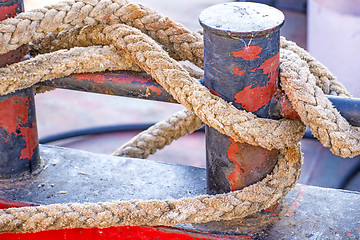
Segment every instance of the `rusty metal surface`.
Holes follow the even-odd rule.
[[[106,72],[87,74],[76,74],[44,82],[38,83],[38,85],[43,86],[67,89],[113,95],[152,100],[159,101],[176,103],[172,96],[164,90],[162,86],[157,83],[149,74],[129,71],[106,71]]]
[[[24,5],[23,0],[1,0],[0,3],[0,21],[4,20],[5,19],[13,17],[19,13],[24,11]]]
[[[39,164],[38,139],[36,122],[34,96],[32,88],[27,88],[5,96],[0,96],[0,178],[10,178],[30,174],[36,171]],[[23,1],[21,0],[0,1],[0,20],[13,17],[24,10]],[[0,55],[0,67],[20,61],[27,52],[27,45],[23,45],[17,49],[4,54]]]
[[[137,199],[158,199],[190,197],[206,193],[205,169],[139,159],[121,158],[69,149],[45,146],[40,146],[41,156],[45,164],[41,172],[29,179],[22,181],[9,180],[0,182],[0,199],[6,199],[2,202],[9,203],[9,201],[42,204],[73,202],[90,202]],[[177,226],[186,230],[193,230],[217,235],[219,239],[234,239],[230,236],[247,236],[247,239],[358,239],[360,232],[360,196],[358,192],[343,191],[302,185],[297,185],[294,191],[290,192],[276,208],[266,210],[273,218],[263,217],[265,225],[259,225],[258,215],[250,216],[244,223],[239,221],[210,223],[201,225],[184,224]]]
[[[38,140],[36,120],[35,109],[34,96],[32,88],[28,88],[5,96],[0,96],[0,178],[9,178],[31,173],[35,171],[39,165],[40,158],[39,160]]]
[[[15,180],[0,180],[0,197],[11,201],[30,202],[41,204],[91,201],[89,202],[108,201],[119,199],[128,200],[136,198],[147,199],[158,199],[177,198],[185,196],[192,196],[199,195],[205,192],[205,174],[203,169],[192,167],[183,166],[167,163],[157,163],[147,160],[111,157],[113,156],[96,154],[70,149],[46,146],[40,146],[43,167],[42,171],[31,178],[25,181],[20,182]],[[193,180],[191,183],[189,179]]]
[[[284,15],[278,10],[265,5],[250,3],[228,3],[213,6],[203,11],[200,15],[200,23],[204,29],[204,54],[205,84],[212,93],[231,103],[236,107],[253,113],[261,117],[271,117],[269,104],[272,103],[280,107],[272,100],[277,90],[277,85],[279,70],[279,30],[284,21]],[[206,126],[206,144],[208,192],[214,194],[237,190],[260,180],[270,173],[275,165],[278,153],[276,149],[271,151],[259,147],[255,147],[245,143],[239,144],[227,136],[219,133],[215,129]]]

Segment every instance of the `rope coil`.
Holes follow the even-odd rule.
[[[77,0],[62,3],[20,14],[16,18],[4,20],[0,25],[0,53],[4,53],[32,41],[33,52],[46,53],[26,62],[14,64],[0,70],[0,95],[4,95],[33,85],[37,82],[65,76],[73,73],[94,72],[108,70],[143,70],[154,77],[176,100],[188,108],[140,134],[115,152],[115,155],[126,155],[134,157],[145,157],[168,144],[174,139],[195,130],[205,123],[239,142],[244,142],[270,149],[280,149],[278,162],[272,173],[262,180],[242,190],[212,196],[206,195],[193,198],[159,201],[121,201],[108,203],[62,204],[35,207],[0,210],[0,232],[15,232],[82,227],[102,227],[132,225],[171,225],[188,222],[195,223],[241,218],[269,207],[277,202],[296,184],[301,170],[302,156],[298,142],[302,138],[305,128],[303,122],[309,125],[322,142],[336,153],[346,157],[360,154],[358,129],[346,124],[327,101],[323,99],[323,91],[327,94],[350,96],[345,89],[325,68],[302,49],[282,38],[280,59],[281,85],[301,117],[301,121],[284,119],[279,121],[258,118],[251,113],[240,111],[222,99],[213,95],[186,71],[176,60],[188,60],[201,67],[203,63],[203,45],[201,36],[186,29],[182,26],[142,5],[122,0]],[[171,132],[176,136],[171,136],[168,132],[175,124],[180,126]],[[93,45],[110,45],[114,47],[102,47]]]

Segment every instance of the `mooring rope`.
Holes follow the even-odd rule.
[[[345,88],[319,63],[303,50],[282,38],[280,57],[281,85],[301,117],[301,121],[295,120],[274,120],[257,118],[254,114],[239,110],[219,97],[213,95],[186,71],[172,56],[179,60],[189,60],[202,68],[203,62],[203,45],[201,36],[186,29],[182,26],[142,5],[120,0],[77,0],[62,3],[20,14],[16,18],[4,20],[0,25],[0,53],[5,53],[31,41],[34,52],[45,53],[25,62],[14,64],[0,70],[0,95],[4,95],[33,85],[37,82],[65,76],[72,73],[91,72],[120,69],[143,70],[154,77],[176,100],[188,109],[177,114],[147,130],[117,152],[127,155],[144,157],[171,142],[173,138],[177,138],[191,132],[205,123],[239,142],[244,142],[270,149],[279,149],[278,161],[272,173],[260,181],[241,190],[219,195],[206,195],[193,198],[176,199],[160,201],[150,200],[117,201],[109,203],[73,203],[0,210],[0,232],[18,232],[81,227],[85,228],[133,225],[173,225],[186,222],[195,223],[241,218],[269,207],[279,201],[296,183],[301,172],[302,155],[298,143],[304,132],[304,124],[300,121],[310,125],[313,132],[335,152],[345,157],[359,155],[359,138],[358,129],[350,126],[323,98],[323,93],[349,96]],[[75,48],[65,52],[60,48],[87,47],[86,53],[84,48]],[[89,47],[95,45],[110,45],[114,47]],[[107,56],[105,61],[100,60],[101,56]],[[178,127],[169,132],[178,123]]]

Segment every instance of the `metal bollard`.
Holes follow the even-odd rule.
[[[279,60],[279,31],[284,22],[284,16],[281,11],[263,4],[247,2],[238,2],[215,5],[204,10],[199,17],[200,23],[204,29],[204,48],[205,54],[204,58],[205,80],[206,85],[212,93],[232,103],[235,107],[252,112],[260,117],[270,117],[270,102],[278,88]],[[209,194],[222,193],[237,190],[263,179],[274,167],[278,154],[277,150],[268,150],[245,143],[237,143],[232,139],[207,126],[206,131],[207,184]]]
[[[38,136],[36,124],[34,96],[33,89],[29,88],[4,96],[0,96],[0,178],[13,178],[33,173],[38,168],[40,161],[38,142]],[[23,0],[0,1],[0,21],[10,17],[14,17],[18,13],[24,11]],[[26,53],[28,48],[26,44],[16,49],[7,53],[0,55],[0,67],[20,61]]]

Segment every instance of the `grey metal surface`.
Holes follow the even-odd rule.
[[[248,239],[267,239],[271,240],[286,239],[329,239],[333,240],[338,239],[345,239],[358,240],[360,237],[360,193],[348,191],[324,188],[298,184],[295,189],[284,198],[282,203],[273,214],[278,218],[262,226],[255,218],[250,217],[244,222],[233,221],[217,222],[211,222],[206,224],[194,225],[193,230],[205,231],[210,233],[235,235],[240,233],[249,237]]]
[[[42,160],[46,163],[42,172],[32,178],[21,182],[11,181],[0,181],[0,198],[16,201],[41,203],[45,204],[71,202],[88,202],[109,201],[117,199],[158,199],[188,197],[199,195],[205,193],[205,169],[139,159],[121,158],[69,149],[49,146],[40,146]],[[360,194],[356,192],[345,191],[308,186],[299,184],[296,188],[287,195],[277,209],[268,214],[276,216],[264,225],[259,224],[258,218],[250,217],[243,223],[236,221],[195,225],[187,224],[179,226],[184,228],[219,234],[223,237],[227,234],[236,235],[240,234],[248,236],[248,239],[359,239],[360,227]]]
[[[199,195],[206,192],[205,175],[204,169],[186,166],[181,166],[173,164],[140,159],[120,158],[106,155],[94,154],[77,150],[41,145],[40,149],[42,161],[45,161],[45,167],[40,173],[25,181],[7,180],[0,181],[0,198],[22,202],[31,202],[41,204],[61,203],[70,202],[97,202],[101,201],[140,199],[165,199]]]
[[[283,13],[277,9],[263,4],[247,2],[231,2],[229,3],[220,4],[212,6],[202,11],[199,17],[201,23],[207,30],[216,32],[220,30],[222,35],[226,36],[227,35],[243,37],[245,36],[250,37],[259,34],[264,35],[266,31],[271,30],[276,27],[280,26],[284,23],[285,17]]]

